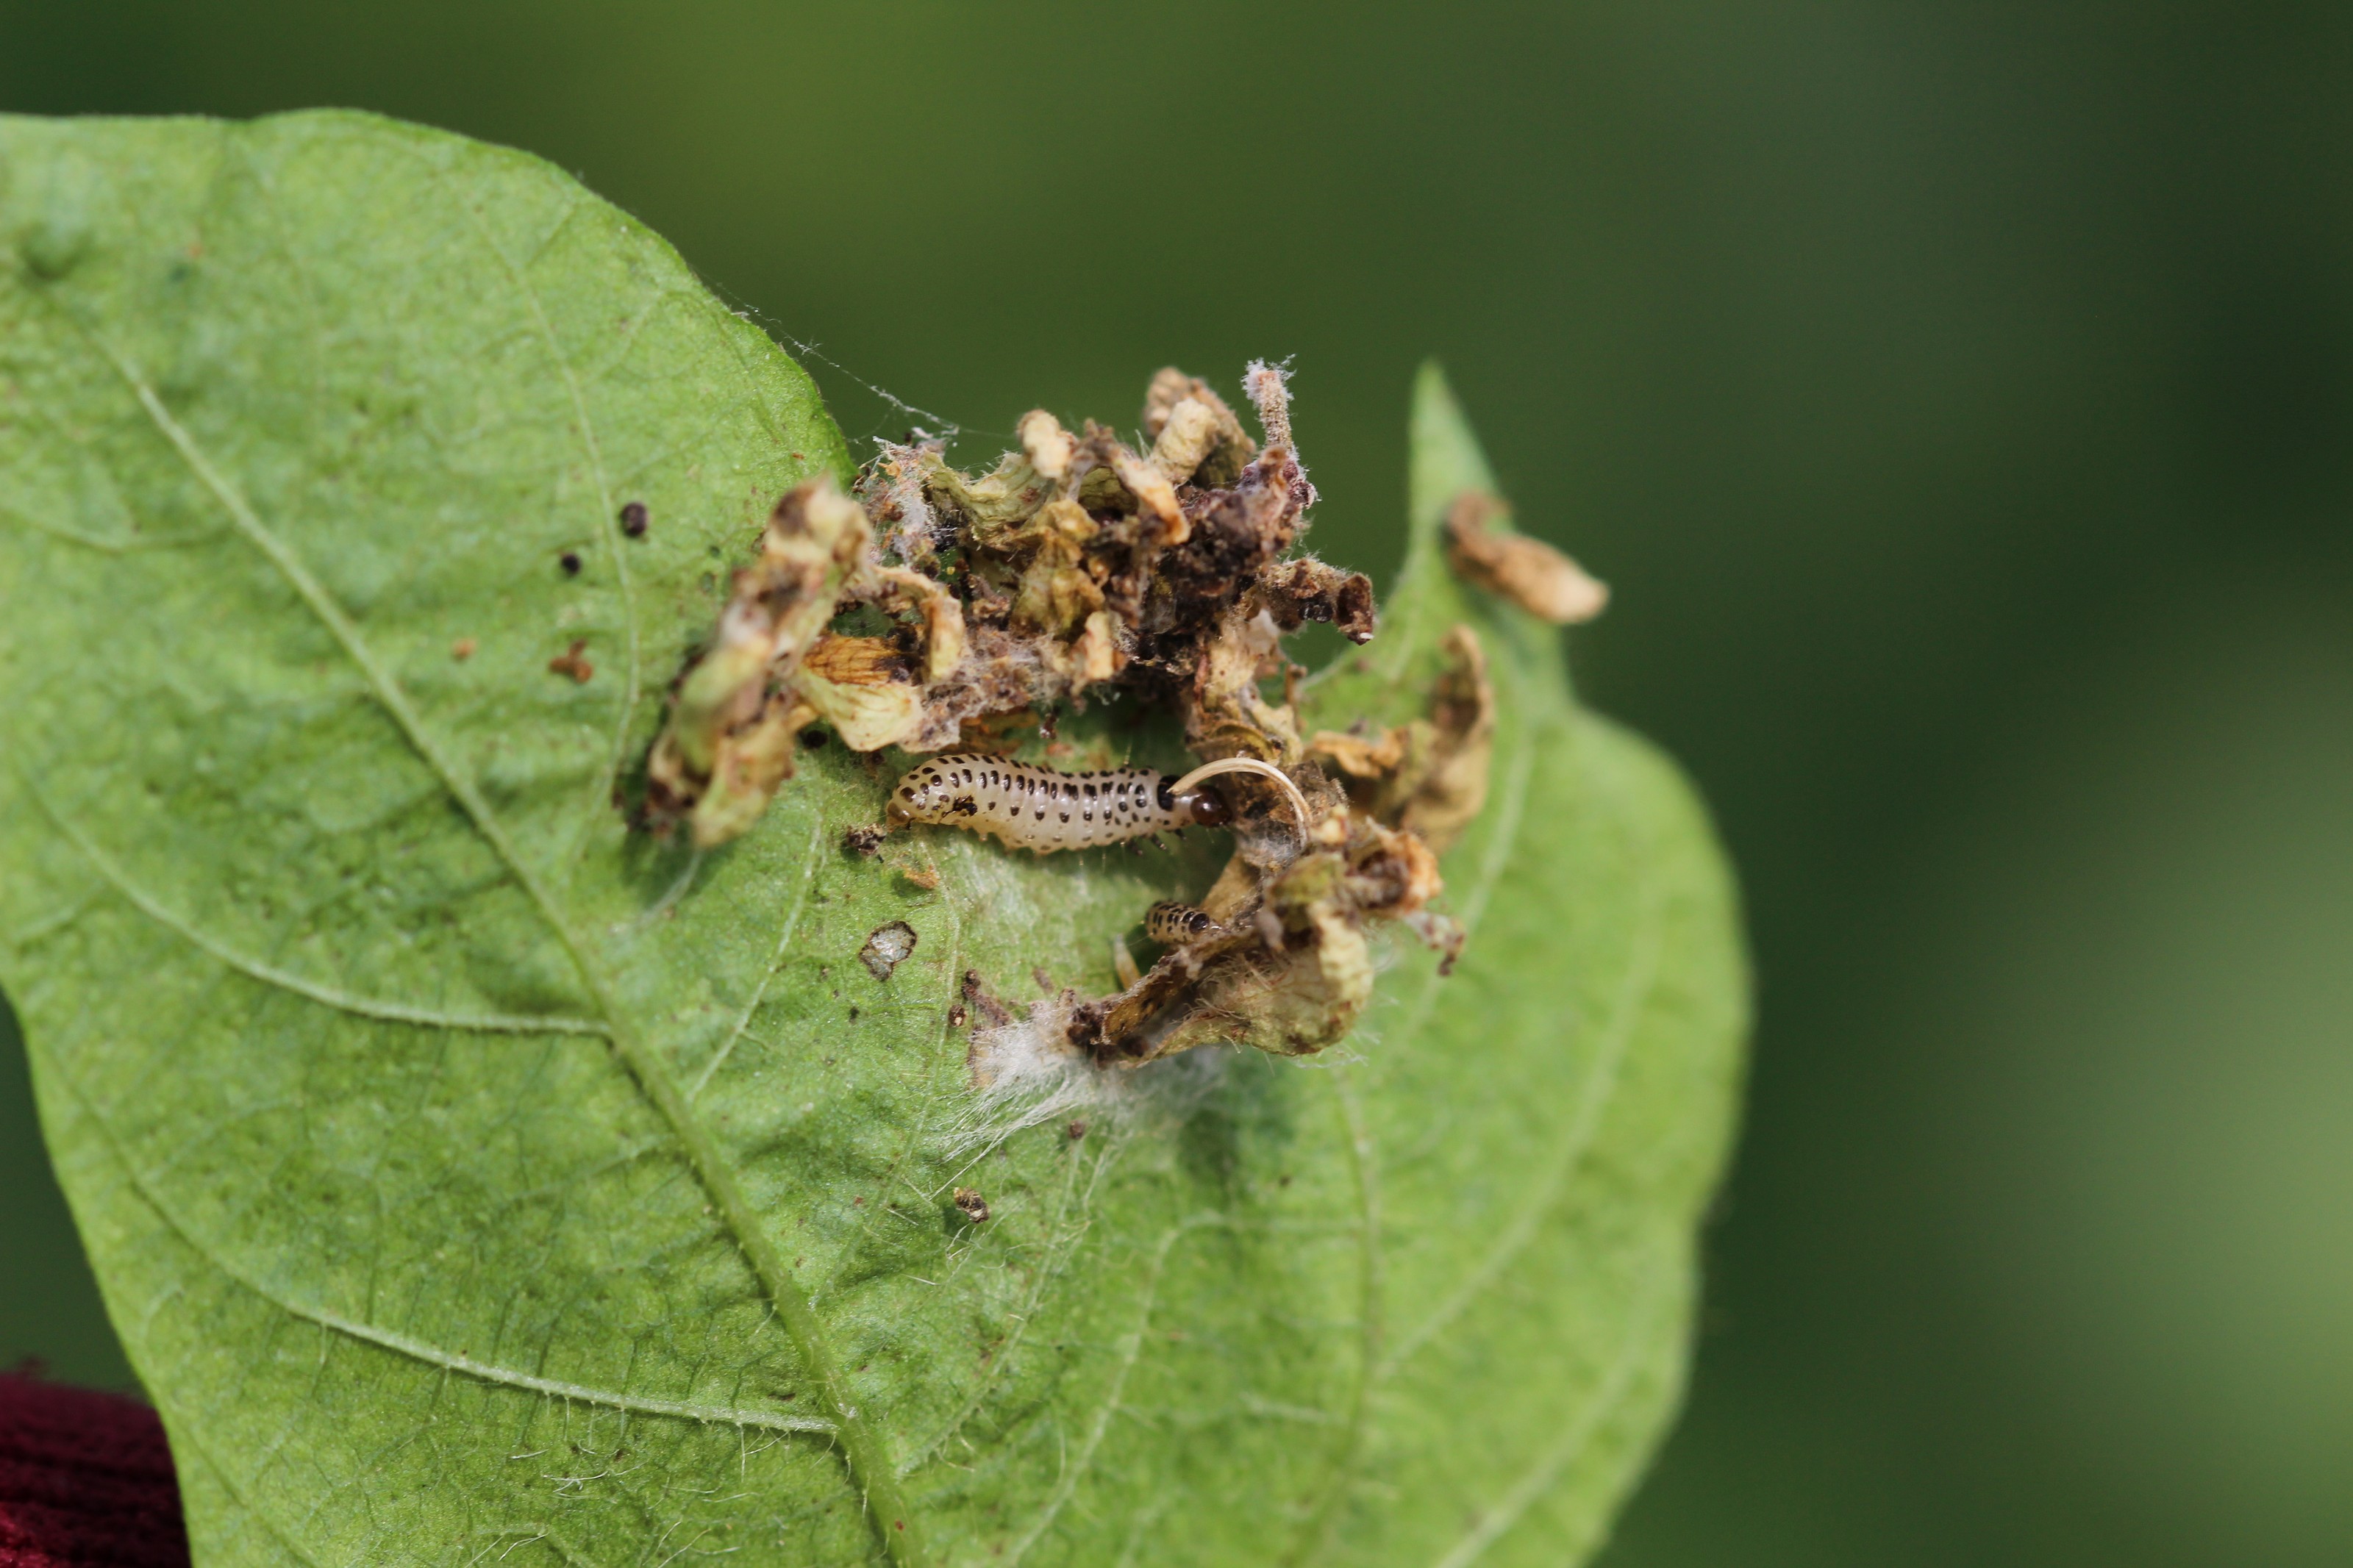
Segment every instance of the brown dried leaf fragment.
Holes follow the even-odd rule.
[[[879,570],[880,599],[889,607],[912,609],[920,616],[923,639],[923,677],[926,681],[944,680],[962,660],[967,644],[962,605],[951,589],[938,580],[905,568],[885,567]]]
[[[1070,1008],[1064,1030],[1069,1046],[1103,1065],[1135,1066],[1203,1044],[1229,1040],[1279,1055],[1310,1055],[1345,1035],[1371,999],[1374,972],[1365,930],[1377,921],[1404,921],[1418,932],[1445,930],[1424,908],[1442,887],[1435,856],[1417,834],[1390,828],[1337,805],[1320,817],[1309,848],[1272,875],[1238,875],[1239,856],[1199,910],[1161,904],[1149,912],[1155,937],[1171,944],[1167,952],[1137,982],[1114,995]]]
[[[1451,662],[1434,689],[1428,740],[1419,749],[1422,767],[1404,802],[1399,825],[1421,837],[1432,849],[1442,852],[1482,810],[1487,795],[1496,718],[1496,702],[1482,648],[1470,626],[1456,626],[1440,645]]]
[[[788,691],[769,693],[758,717],[724,736],[717,746],[713,769],[691,814],[693,841],[698,847],[708,847],[738,837],[757,821],[778,785],[792,775],[797,732],[817,716]]]
[[[789,690],[801,661],[826,627],[844,585],[866,561],[871,537],[864,510],[825,475],[797,487],[779,500],[763,534],[759,558],[734,574],[712,643],[685,671],[674,691],[668,721],[648,760],[647,816],[658,833],[689,821],[697,846],[709,847],[736,837],[756,820],[778,784],[792,773],[792,737],[816,715]]]
[[[1445,527],[1450,562],[1468,582],[1514,603],[1535,616],[1556,624],[1569,625],[1590,621],[1607,606],[1609,591],[1568,556],[1539,540],[1512,531],[1498,531],[1493,525],[1509,521],[1510,511],[1499,499],[1475,489],[1460,495],[1450,509]]]
[[[1344,774],[1354,779],[1378,781],[1397,773],[1406,757],[1406,732],[1402,727],[1388,729],[1373,737],[1331,731],[1319,731],[1309,741],[1309,754],[1332,763]]]
[[[1147,390],[1143,422],[1145,434],[1155,441],[1155,458],[1175,483],[1188,479],[1205,488],[1231,487],[1239,478],[1243,467],[1257,455],[1257,446],[1227,403],[1204,381],[1172,366],[1158,371]],[[1203,444],[1198,435],[1185,431],[1172,444],[1167,435],[1173,422],[1182,427],[1198,424],[1199,415],[1178,413],[1187,404],[1198,405],[1208,415],[1208,439]],[[1198,442],[1202,449],[1185,459]]]
[[[995,549],[1002,533],[1019,525],[1060,491],[1063,481],[1040,474],[1026,452],[1005,453],[994,471],[971,479],[950,468],[935,445],[916,448],[892,448],[892,453],[901,462],[912,462],[919,473],[926,500],[965,524],[973,541]]]
[[[1190,535],[1191,524],[1179,503],[1168,475],[1156,464],[1128,450],[1124,446],[1114,446],[1111,455],[1111,467],[1120,482],[1139,502],[1139,511],[1155,522],[1157,531],[1149,536],[1151,542],[1164,548],[1183,543]]]
[[[1442,852],[1482,808],[1487,793],[1495,723],[1495,700],[1482,649],[1471,627],[1457,625],[1440,645],[1450,662],[1434,685],[1430,715],[1371,736],[1321,731],[1308,742],[1307,755],[1326,763],[1345,777],[1350,800],[1377,821],[1419,834],[1433,850]]]
[[[1030,467],[1042,479],[1058,486],[1070,479],[1077,445],[1054,416],[1045,410],[1033,410],[1023,416],[1017,426],[1017,436]]]
[[[794,683],[802,700],[833,727],[852,751],[871,752],[909,740],[923,721],[923,692],[909,661],[888,638],[829,636],[820,637],[804,657]]]
[[[1008,544],[1008,550],[1029,552],[1012,608],[1011,623],[1016,629],[1065,637],[1104,605],[1103,590],[1085,566],[1084,546],[1101,532],[1101,528],[1076,501],[1058,500],[1047,504]]]
[[[1364,574],[1341,570],[1311,556],[1272,565],[1261,574],[1258,592],[1279,628],[1288,634],[1307,623],[1329,624],[1359,647],[1372,640],[1377,626],[1373,584]]]

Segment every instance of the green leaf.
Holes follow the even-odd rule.
[[[1433,542],[1446,500],[1487,472],[1434,373],[1416,405],[1413,552],[1381,639],[1314,690],[1314,723],[1404,718],[1457,620],[1480,629],[1503,704],[1492,802],[1444,868],[1472,943],[1453,976],[1400,949],[1366,1024],[1342,1047],[1300,1063],[1203,1050],[1144,1070],[1119,1101],[992,1141],[976,1128],[955,1010],[968,970],[1007,996],[1112,986],[1109,942],[1155,898],[1201,890],[1214,853],[1014,857],[963,834],[912,841],[938,889],[837,848],[844,826],[876,819],[889,774],[827,747],[744,839],[702,858],[629,833],[613,802],[659,722],[664,693],[780,489],[849,458],[805,376],[639,226],[529,157],[362,115],[306,113],[252,123],[0,121],[0,977],[22,1017],[49,1142],[122,1338],[171,1431],[200,1563],[649,1562],[725,1551],[754,1563],[1556,1563],[1590,1551],[1673,1405],[1691,1311],[1694,1227],[1727,1140],[1745,994],[1728,881],[1699,807],[1656,753],[1569,701],[1554,634],[1457,587]],[[894,920],[916,943],[885,979],[859,955]],[[956,1184],[986,1194],[986,1225],[956,1212]],[[631,500],[652,520],[642,540],[616,522]],[[591,679],[550,670],[578,641]]]

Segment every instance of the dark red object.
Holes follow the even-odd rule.
[[[32,1374],[0,1373],[0,1568],[163,1568],[188,1564],[189,1553],[173,1465],[162,1424],[152,1409],[127,1398],[43,1382]]]

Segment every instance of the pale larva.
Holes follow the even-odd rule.
[[[953,826],[998,838],[1009,847],[1043,852],[1100,847],[1192,826],[1219,826],[1230,818],[1225,800],[1200,782],[1215,773],[1247,772],[1268,777],[1281,785],[1304,823],[1305,805],[1290,781],[1271,765],[1250,758],[1210,763],[1177,779],[1154,770],[1127,768],[1071,774],[977,752],[955,752],[929,759],[903,775],[894,788],[885,814],[892,828],[920,822]]]

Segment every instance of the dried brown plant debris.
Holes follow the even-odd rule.
[[[1161,934],[1191,937],[1170,948],[1141,980],[1114,995],[1069,1007],[1060,1024],[1068,1045],[1103,1065],[1134,1066],[1213,1041],[1231,1041],[1284,1056],[1315,1052],[1345,1034],[1371,999],[1374,968],[1366,931],[1380,922],[1398,920],[1442,951],[1460,948],[1454,927],[1425,908],[1442,888],[1435,855],[1418,835],[1388,826],[1328,795],[1308,844],[1287,866],[1267,878],[1222,879],[1199,910],[1158,911]]]
[[[584,639],[575,639],[569,645],[566,651],[550,659],[547,667],[550,672],[568,677],[577,683],[585,684],[594,678],[594,664],[584,656],[588,643]],[[472,650],[470,647],[459,658],[470,657]]]
[[[801,664],[828,625],[845,588],[871,563],[871,537],[865,512],[826,476],[805,482],[780,499],[761,537],[759,557],[734,574],[729,598],[710,645],[683,673],[673,691],[670,717],[648,760],[647,813],[658,832],[685,821],[698,847],[738,837],[756,821],[779,784],[792,774],[796,735],[818,716],[797,687]]]
[[[1572,559],[1544,542],[1494,526],[1510,520],[1509,509],[1498,498],[1472,489],[1455,499],[1444,524],[1449,557],[1457,573],[1476,585],[1506,599],[1541,618],[1562,626],[1591,621],[1607,606],[1609,591]]]
[[[787,777],[801,732],[819,724],[856,752],[1009,752],[1064,708],[1114,694],[1176,714],[1187,746],[1205,762],[1248,760],[1276,776],[1219,778],[1237,847],[1223,873],[1155,963],[1113,997],[1049,996],[1018,1018],[972,974],[963,1000],[976,1022],[973,1071],[987,1082],[1008,1033],[1050,1027],[1051,1050],[1105,1065],[1134,1065],[1212,1040],[1237,1040],[1288,1055],[1318,1049],[1345,1033],[1371,995],[1370,927],[1396,921],[1450,954],[1460,934],[1426,906],[1440,888],[1435,854],[1482,800],[1493,707],[1475,639],[1459,631],[1426,717],[1377,737],[1304,740],[1291,701],[1296,673],[1282,639],[1310,623],[1330,624],[1357,644],[1373,637],[1377,617],[1370,581],[1295,552],[1315,494],[1297,453],[1282,371],[1254,363],[1245,381],[1261,433],[1257,439],[1208,384],[1172,369],[1155,376],[1145,398],[1141,451],[1092,420],[1073,431],[1042,410],[1019,420],[1017,447],[984,474],[956,470],[937,442],[886,446],[848,496],[821,478],[780,500],[753,563],[736,574],[712,638],[676,682],[669,721],[649,756],[646,820],[659,834],[686,826],[697,845],[717,845],[747,830]]]
[[[1314,495],[1290,440],[1287,396],[1280,372],[1254,365],[1249,382],[1270,440],[1262,450],[1207,384],[1169,370],[1155,379],[1145,413],[1152,447],[1139,453],[1092,421],[1074,435],[1041,410],[1019,422],[1019,448],[977,477],[952,468],[937,443],[888,447],[860,479],[854,501],[820,478],[780,500],[754,563],[736,574],[712,639],[678,681],[669,721],[648,762],[647,822],[660,834],[686,824],[698,845],[718,845],[747,829],[793,768],[792,733],[820,719],[855,751],[936,752],[1019,718],[1113,689],[1181,710],[1188,742],[1208,757],[1241,752],[1291,764],[1299,741],[1255,695],[1255,679],[1281,668],[1279,637],[1310,620],[1330,622],[1361,643],[1375,628],[1370,582],[1306,557],[1289,558]]]
[[[1375,734],[1320,731],[1309,742],[1308,753],[1340,773],[1351,800],[1377,817],[1417,833],[1434,849],[1442,853],[1482,808],[1486,796],[1495,721],[1495,700],[1481,644],[1469,626],[1453,626],[1440,644],[1448,663],[1432,687],[1428,715]]]

